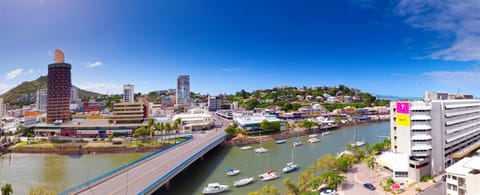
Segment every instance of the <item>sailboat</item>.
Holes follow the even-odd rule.
[[[294,157],[293,150],[291,150],[292,160],[286,164],[286,166],[282,169],[283,173],[288,173],[294,171],[298,168],[298,164],[295,164],[294,161]]]
[[[303,144],[300,140],[299,136],[299,132],[297,129],[297,138],[298,140],[293,142],[293,146],[296,147],[301,146]]]
[[[246,177],[248,178],[244,178],[237,180],[235,180],[233,186],[235,187],[239,187],[247,185],[252,183],[256,180],[255,179],[254,177]],[[248,160],[247,156],[248,157],[246,153],[245,154],[245,169],[248,170]]]
[[[269,149],[263,148],[262,143],[261,131],[260,133],[260,148],[255,149],[255,152],[261,154],[261,153],[265,153],[269,151],[267,150]]]
[[[356,121],[357,119],[355,115],[355,121],[354,136],[354,143],[351,144],[352,147],[361,147],[365,145],[365,143],[366,142],[362,141],[357,140],[357,125]]]
[[[239,174],[240,172],[240,170],[239,169],[227,168],[226,172],[226,176],[234,176]]]

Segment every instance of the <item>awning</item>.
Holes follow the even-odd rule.
[[[430,140],[432,139],[431,135],[425,134],[418,134],[420,135],[416,135],[412,136],[412,140]]]
[[[430,150],[433,148],[429,145],[414,145],[412,148],[412,150]]]

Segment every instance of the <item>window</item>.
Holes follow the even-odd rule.
[[[395,172],[395,177],[398,178],[407,178],[408,176],[408,172],[403,172],[397,171],[399,172]]]
[[[453,181],[454,180],[457,180],[457,177],[456,176],[452,176]]]
[[[456,185],[452,185],[452,191],[457,191],[457,186]]]

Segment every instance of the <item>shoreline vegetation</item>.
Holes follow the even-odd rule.
[[[312,129],[304,128],[300,128],[296,130],[287,130],[280,132],[276,132],[265,135],[260,136],[256,135],[250,136],[252,135],[240,135],[238,134],[230,139],[224,141],[221,145],[226,147],[235,146],[243,146],[253,144],[259,144],[261,139],[263,142],[272,141],[291,138],[300,135],[302,136],[315,133],[321,134],[322,131],[326,129],[322,128],[310,128]],[[390,118],[378,118],[377,120],[361,121],[357,121],[357,125],[362,125],[380,122],[388,121]],[[345,127],[354,126],[354,123],[341,123],[336,126],[327,128],[328,131],[333,130]]]
[[[124,153],[138,153],[153,152],[168,146],[174,143],[181,142],[186,138],[175,138],[173,139],[167,141],[169,142],[160,142],[148,141],[144,142],[140,141],[131,141],[127,142],[123,141],[113,141],[95,142],[91,143],[87,141],[81,140],[71,141],[73,140],[60,140],[54,141],[50,140],[30,141],[34,143],[20,142],[14,146],[10,147],[9,152],[16,153],[45,153],[67,155],[79,154]]]

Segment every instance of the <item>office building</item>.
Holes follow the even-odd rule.
[[[55,52],[55,63],[48,65],[48,86],[47,93],[47,116],[46,123],[63,123],[69,119],[70,98],[71,88],[71,65],[64,62],[64,55],[62,51],[57,49]]]
[[[455,97],[472,97],[463,95],[438,95],[427,93],[424,101],[404,101],[392,102],[390,106],[391,112],[391,130],[392,152],[398,154],[404,154],[408,155],[409,163],[398,169],[404,171],[407,167],[409,172],[393,170],[395,179],[403,177],[413,180],[418,181],[424,176],[429,175],[437,175],[456,162],[460,160],[465,156],[480,147],[480,100],[472,99],[458,99]],[[430,99],[430,97],[446,97],[444,98],[438,98]]]
[[[110,123],[119,124],[133,124],[142,123],[144,120],[147,114],[144,108],[144,104],[142,103],[136,102],[138,103],[114,103],[112,112],[113,116],[109,118]]]
[[[217,96],[209,96],[208,99],[208,110],[211,112],[215,112],[222,109],[221,98]]]
[[[480,194],[480,157],[475,156],[473,157],[467,157],[456,163],[450,167],[446,169],[446,193],[449,195],[459,195],[476,194]]]
[[[36,110],[40,112],[46,112],[47,107],[47,103],[48,93],[47,89],[38,89],[36,93]]]
[[[124,84],[123,89],[123,102],[128,103],[133,103],[135,98],[134,95],[134,86],[131,84]]]
[[[190,98],[190,77],[187,75],[181,75],[177,77],[177,81],[176,98],[176,104],[182,105],[183,104],[187,104],[191,103]]]

